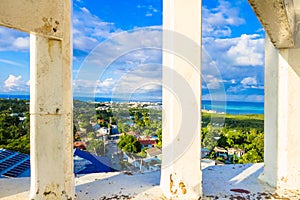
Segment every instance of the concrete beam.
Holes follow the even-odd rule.
[[[294,46],[294,42],[295,20],[295,12],[293,4],[293,0],[248,0],[253,9],[265,30],[270,38],[271,41],[276,48],[290,48]]]
[[[64,2],[60,0],[30,0],[0,0],[0,26],[4,26],[6,27],[15,29],[29,33],[33,33],[37,34],[42,35],[46,37],[58,39],[62,39],[63,31],[62,33],[62,28],[64,24],[64,6]]]

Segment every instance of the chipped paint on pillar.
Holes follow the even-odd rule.
[[[35,28],[34,31],[35,33],[39,33],[43,35],[50,35],[51,33],[55,33],[59,31],[60,31],[60,26],[58,25],[60,25],[59,21],[55,20],[51,17],[49,18],[43,17],[42,20],[44,23],[45,24],[41,27]]]
[[[60,0],[29,0],[19,0],[15,1],[9,0],[0,0],[0,26],[4,26],[6,27],[15,29],[29,33],[33,33],[41,35],[46,37],[58,39],[62,39],[63,35],[63,30],[62,24],[66,21],[64,17],[64,1]]]

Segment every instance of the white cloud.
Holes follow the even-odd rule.
[[[257,81],[255,77],[248,77],[244,78],[241,82],[242,85],[245,86],[257,85]]]
[[[86,60],[82,67],[83,68],[89,65],[95,66],[89,70],[92,74],[94,70],[105,67],[105,68],[110,67],[109,64],[127,65],[131,65],[131,66],[148,63],[161,63],[161,30],[155,29],[138,29],[132,32],[123,32],[118,34],[96,47]]]
[[[208,54],[211,58],[218,66],[220,69],[227,66],[232,67],[236,66],[240,67],[245,66],[264,66],[264,38],[257,34],[248,35],[244,34],[239,37],[221,39],[217,38],[217,39],[210,37],[203,39],[203,45]]]
[[[245,23],[245,20],[239,16],[239,11],[237,7],[233,7],[230,3],[226,1],[220,0],[218,6],[214,8],[206,8],[205,5],[202,9],[203,15],[203,26],[202,24],[203,31],[203,35],[206,36],[230,36],[231,34],[231,30],[230,26],[237,26]]]
[[[73,40],[74,48],[77,49],[88,52],[90,51],[102,41],[112,36],[113,34],[122,31],[115,27],[114,23],[107,22],[103,22],[98,16],[94,15],[85,7],[80,7],[82,8],[77,9],[79,8],[74,9],[74,13],[72,21],[73,23]]]
[[[28,92],[29,88],[25,81],[22,80],[22,76],[21,75],[17,76],[10,74],[8,78],[4,81],[4,91],[9,92],[18,92],[16,91]]]
[[[149,64],[145,65],[141,64],[130,69],[124,70],[120,70],[116,73],[105,72],[100,79],[93,81],[87,78],[85,79],[79,79],[74,82],[74,91],[77,95],[84,94],[93,95],[98,94],[99,96],[108,95],[120,96],[138,94],[146,94],[150,92],[156,92],[161,91],[161,72],[162,70],[161,65],[155,64]],[[113,77],[103,78],[110,75],[116,75]]]
[[[260,89],[264,89],[264,86],[259,84],[256,78],[254,77],[247,77],[243,79],[242,79],[241,83],[244,88]]]
[[[29,49],[29,34],[24,33],[20,31],[15,30],[3,27],[0,27],[0,51],[28,51]]]
[[[108,78],[103,81],[100,81],[98,80],[96,85],[97,89],[101,91],[103,88],[105,91],[110,90],[114,87],[115,83],[116,82],[112,79],[114,78]]]
[[[86,7],[83,7],[79,9],[85,13],[90,14],[90,12]]]
[[[13,43],[13,47],[14,46],[18,49],[29,49],[30,41],[29,42],[29,37],[18,37],[18,39],[17,37]]]
[[[218,89],[222,87],[224,82],[223,80],[219,79],[216,77],[212,75],[207,75],[203,77],[203,78],[206,83],[206,87],[203,88],[212,89]]]
[[[238,39],[236,44],[230,47],[230,48],[227,52],[228,57],[232,60],[233,60],[233,64],[237,66],[262,66],[264,63],[263,59],[264,47],[264,39],[255,34],[253,35],[248,35],[244,34]]]
[[[162,32],[158,29],[149,29],[140,29],[130,32],[123,32],[118,34],[102,43],[93,50],[84,61],[77,73],[77,79],[74,84],[74,92],[78,94],[87,92],[91,95],[96,92],[101,94],[106,93],[111,93],[115,90],[115,93],[130,93],[136,90],[141,93],[148,91],[152,88],[158,88],[152,85],[161,84],[161,36]],[[84,80],[91,81],[92,85],[83,81]],[[97,84],[97,90],[94,89]],[[156,67],[157,64],[160,67]]]
[[[9,77],[5,80],[4,85],[6,88],[12,88],[20,85],[22,76],[19,76],[9,75]]]

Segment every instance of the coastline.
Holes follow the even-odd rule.
[[[228,101],[216,101],[202,100],[202,106],[201,111],[205,113],[229,114],[239,115],[264,114],[264,103],[262,102],[250,102]],[[77,100],[85,102],[102,103],[106,102],[107,103],[111,102],[120,103],[129,103],[128,100],[120,99],[117,98],[113,99],[106,97],[90,97],[74,96],[73,100]],[[25,94],[21,95],[17,94],[0,94],[0,99],[14,99],[29,100],[30,98],[29,94]],[[130,100],[130,102],[141,103],[146,103],[153,104],[151,103],[161,104],[161,100],[153,99],[144,99],[140,100],[138,99],[134,100]]]

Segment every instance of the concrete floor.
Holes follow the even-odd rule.
[[[276,191],[258,180],[258,177],[263,170],[263,163],[257,164],[209,166],[203,170],[203,199],[208,200],[219,199],[254,199],[279,199],[300,200],[300,192],[280,191]],[[83,175],[75,178],[76,186],[76,199],[81,200],[90,200],[95,199],[99,200],[110,199],[125,199],[148,200],[166,200],[163,195],[159,186],[160,172],[154,172],[142,174],[128,174],[121,172],[115,172],[113,173],[100,173]],[[28,199],[30,182],[28,178],[19,178],[17,179],[0,179],[0,199],[11,200],[21,199],[20,200]]]

